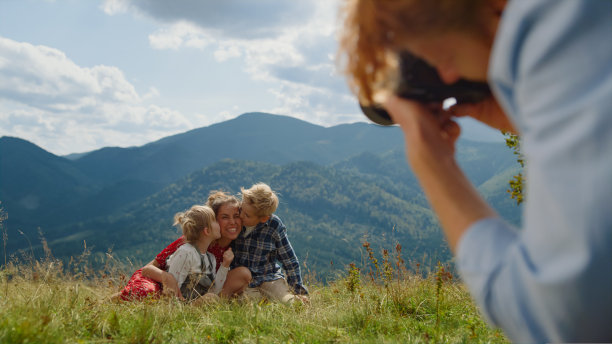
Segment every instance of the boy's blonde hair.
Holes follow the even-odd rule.
[[[180,225],[186,242],[193,244],[201,237],[204,228],[211,228],[213,222],[216,220],[214,212],[209,206],[194,205],[188,211],[176,213],[174,217],[174,225]]]
[[[265,183],[258,183],[247,189],[241,188],[242,196],[242,202],[245,202],[254,207],[256,212],[255,216],[262,217],[272,215],[277,209],[279,201],[275,192]]]

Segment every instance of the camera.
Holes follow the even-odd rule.
[[[490,96],[491,92],[487,83],[481,82],[475,82],[462,79],[452,84],[445,84],[440,78],[435,68],[408,52],[403,52],[399,54],[399,66],[400,78],[394,90],[395,94],[402,98],[413,100],[423,103],[437,103],[442,104],[446,99],[454,98],[457,104],[468,103],[476,103]],[[385,109],[380,105],[375,105],[366,106],[359,104],[363,112],[371,121],[381,125],[393,125],[394,123]]]

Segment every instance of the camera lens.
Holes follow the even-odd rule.
[[[371,106],[364,106],[360,104],[361,109],[368,119],[377,124],[385,126],[389,126],[394,124],[394,123],[389,114],[382,106],[375,105]]]
[[[442,104],[446,100],[450,98],[454,98],[457,104],[466,103],[476,103],[490,96],[491,92],[487,83],[481,82],[475,82],[462,79],[450,85],[444,83],[440,78],[435,68],[408,52],[403,52],[399,55],[400,61],[400,80],[394,92],[397,96],[427,104],[434,103]],[[372,122],[382,125],[393,125],[394,123],[386,110],[380,105],[364,106],[359,104],[363,112]]]

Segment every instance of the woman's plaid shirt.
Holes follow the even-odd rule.
[[[246,236],[244,229],[239,235],[231,244],[235,257],[231,266],[245,266],[252,272],[252,281],[249,287],[258,287],[261,283],[279,279],[284,277],[281,271],[281,268],[277,262],[280,262],[287,276],[287,283],[293,289],[296,294],[306,295],[309,293],[302,282],[299,263],[298,259],[287,237],[287,230],[278,216],[272,215],[268,221],[264,223],[259,223],[253,231]]]

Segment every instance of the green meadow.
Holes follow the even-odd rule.
[[[406,268],[398,245],[395,252],[384,251],[379,261],[366,243],[369,256],[361,266],[351,264],[331,282],[324,285],[318,282],[312,273],[307,273],[306,278],[311,295],[309,304],[296,303],[289,305],[275,303],[232,300],[198,306],[187,304],[173,298],[150,299],[139,302],[110,302],[109,296],[121,289],[133,271],[116,262],[108,252],[106,265],[95,270],[89,266],[87,251],[67,262],[54,259],[49,251],[43,260],[24,257],[7,261],[0,271],[0,342],[5,343],[306,343],[508,343],[501,331],[489,328],[480,316],[465,287],[442,265],[428,275]]]

